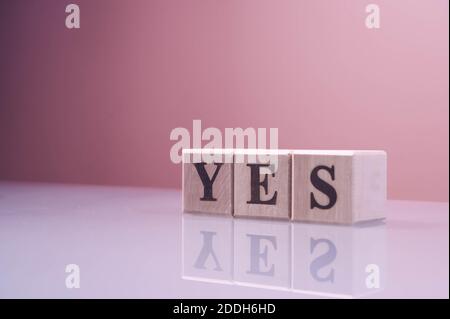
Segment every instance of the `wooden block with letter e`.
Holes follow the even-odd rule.
[[[194,212],[229,215],[232,215],[233,209],[233,155],[232,150],[220,149],[184,149],[182,154],[183,162],[183,180],[182,184],[183,202],[183,212]]]
[[[384,206],[386,199],[386,174],[387,170],[386,155],[384,151],[305,151],[292,151],[292,219],[298,221],[319,222],[343,224],[351,224],[364,221],[384,218]]]
[[[234,216],[265,217],[286,219],[290,219],[291,195],[291,164],[289,151],[281,150],[235,150],[234,157],[235,162],[234,167]]]

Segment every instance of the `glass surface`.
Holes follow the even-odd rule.
[[[387,221],[354,226],[339,226],[253,219],[218,217],[207,215],[181,214],[181,191],[150,188],[143,188],[0,182],[0,298],[269,298],[342,298],[449,297],[449,220],[448,203],[435,203],[404,201],[389,201]],[[73,268],[74,264],[79,272],[79,288],[67,288],[67,281],[73,279]]]

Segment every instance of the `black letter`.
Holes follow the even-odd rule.
[[[205,201],[215,201],[218,199],[213,198],[213,191],[212,187],[214,182],[223,163],[214,163],[217,167],[211,179],[209,179],[209,177],[204,166],[205,166],[206,163],[202,162],[203,163],[196,163],[194,164],[197,171],[204,187],[204,194],[202,198],[200,198],[200,200]]]
[[[311,203],[311,209],[316,208],[324,209],[328,209],[332,208],[335,204],[337,200],[337,194],[335,189],[331,185],[319,178],[318,173],[321,169],[325,170],[330,174],[333,182],[335,178],[334,171],[334,166],[329,167],[325,166],[317,166],[312,170],[310,178],[312,183],[314,187],[329,197],[329,203],[326,205],[322,205],[317,202],[312,192],[310,193]]]
[[[262,201],[260,198],[260,186],[264,187],[265,194],[268,195],[268,177],[266,173],[264,179],[261,183],[260,178],[260,167],[269,167],[271,164],[247,164],[247,166],[251,168],[251,179],[250,183],[251,189],[251,200],[246,202],[249,204],[260,204],[275,205],[277,197],[277,190],[274,194],[270,200]],[[275,177],[275,175],[273,172],[272,176]]]

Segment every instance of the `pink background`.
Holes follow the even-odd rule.
[[[449,4],[447,0],[420,0],[372,1],[381,7],[381,30],[370,30],[365,27],[365,7],[370,1],[278,0],[233,0],[73,1],[81,7],[81,30],[65,29],[65,7],[70,1],[1,1],[0,6],[0,179],[38,181],[173,187],[181,187],[180,167],[170,162],[169,151],[173,143],[168,137],[174,127],[192,128],[192,119],[201,119],[204,127],[278,127],[280,148],[344,149],[386,149],[389,157],[389,198],[448,202],[449,127],[448,16]]]

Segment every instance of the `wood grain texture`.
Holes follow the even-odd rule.
[[[345,224],[352,224],[358,222],[384,218],[384,204],[386,200],[386,153],[382,151],[292,151],[292,219],[299,221]],[[331,203],[330,196],[313,185],[311,178],[311,174],[316,167],[333,168],[334,180],[330,172],[325,169],[320,169],[317,174],[320,179],[334,188],[337,194],[336,201],[331,208],[312,207],[312,195],[320,206],[326,206]]]
[[[202,150],[183,150],[183,168],[182,177],[183,175],[182,187],[183,201],[182,206],[184,212],[205,213],[227,215],[232,215],[233,211],[233,172],[232,153],[221,150],[215,150],[215,153],[231,155],[231,162],[228,162],[223,156],[220,160],[216,159],[211,162],[206,163],[204,167],[210,179],[214,176],[217,168],[216,163],[222,164],[218,171],[212,187],[212,194],[215,201],[201,200],[204,196],[204,185],[195,166],[196,163],[201,163],[203,160],[196,157],[193,155],[208,151]]]
[[[385,207],[387,196],[387,156],[385,152],[381,151],[357,151],[353,160],[353,189],[352,187],[353,197],[352,207],[353,211],[353,222],[357,222],[375,219],[381,219],[386,218],[385,211]]]
[[[259,217],[283,219],[289,219],[291,207],[291,162],[289,152],[280,150],[275,152],[272,150],[242,150],[235,152],[234,177],[234,216],[242,216]],[[252,158],[254,154],[261,155],[270,155],[277,161],[277,170],[272,174],[266,174],[270,172],[262,168],[259,181],[262,182],[267,178],[267,194],[263,186],[256,187],[259,192],[261,201],[269,201],[276,193],[276,200],[274,204],[249,203],[252,198],[251,173],[252,175],[250,164],[260,164],[265,162],[257,158]],[[244,155],[241,161],[239,155]]]

